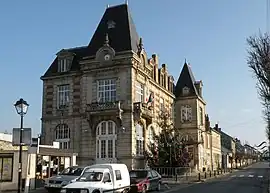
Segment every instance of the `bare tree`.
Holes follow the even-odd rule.
[[[270,139],[270,38],[269,34],[265,33],[264,34],[260,33],[259,34],[259,35],[250,36],[247,40],[248,46],[248,57],[247,61],[248,65],[251,70],[257,81],[256,85],[261,102],[263,106],[263,112],[265,120],[267,125],[266,130],[266,134],[269,141]]]

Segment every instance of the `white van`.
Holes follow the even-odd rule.
[[[128,191],[130,188],[130,181],[129,172],[127,166],[124,164],[96,164],[91,166],[87,169],[84,172],[76,181],[76,182],[69,184],[66,186],[62,188],[61,193],[101,193],[105,192],[108,193],[119,192],[123,193]]]

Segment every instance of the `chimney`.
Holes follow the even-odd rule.
[[[201,80],[200,81],[196,81],[194,84],[197,90],[200,97],[202,97],[202,88],[203,84]]]
[[[209,132],[210,128],[210,122],[208,114],[206,114],[205,117],[205,124],[206,130],[208,130]]]

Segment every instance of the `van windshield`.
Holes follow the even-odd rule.
[[[98,172],[93,171],[89,172],[84,172],[82,176],[77,180],[80,181],[87,181],[94,182],[98,182],[102,180],[103,174],[102,172]]]

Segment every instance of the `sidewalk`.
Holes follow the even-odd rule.
[[[30,191],[27,193],[47,193],[47,190],[43,187],[35,189],[32,190],[28,190]],[[1,191],[0,189],[0,193],[17,193],[17,190],[3,190]],[[23,193],[23,191],[21,192]]]

